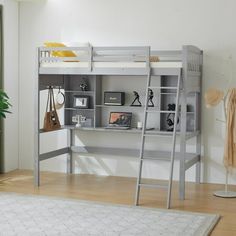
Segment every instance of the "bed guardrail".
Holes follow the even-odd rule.
[[[96,62],[146,62],[146,66],[147,70],[150,66],[150,48],[149,46],[146,46],[142,47],[94,47],[93,50],[93,61]]]
[[[93,47],[90,46],[86,47],[40,47],[39,50],[39,60],[40,66],[44,63],[49,63],[68,62],[88,62],[88,67],[91,71],[92,67],[91,59],[92,57],[92,48]],[[59,55],[63,55],[63,52],[68,53],[68,52],[72,55],[74,54],[74,56],[58,56]],[[56,68],[56,63],[55,66]]]
[[[159,61],[168,62],[181,62],[182,60],[182,51],[180,50],[154,50],[152,51],[151,52],[151,56],[155,56],[159,58]]]
[[[55,68],[57,62],[88,62],[88,70],[91,71],[93,70],[93,62],[146,62],[146,69],[150,68],[150,46],[140,47],[94,47],[90,46],[88,47],[39,47],[39,59],[40,67],[44,63],[55,63]],[[63,54],[63,52],[67,52],[69,51],[76,55],[76,56],[54,56],[59,53]]]

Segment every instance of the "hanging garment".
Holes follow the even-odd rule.
[[[227,102],[226,119],[226,136],[225,143],[224,160],[224,164],[226,168],[232,167],[236,167],[236,88],[234,88],[229,90]]]

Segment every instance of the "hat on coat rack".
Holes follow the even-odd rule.
[[[215,88],[211,88],[207,90],[204,97],[205,99],[205,103],[207,108],[213,107],[219,104],[224,98],[224,92],[221,90]]]

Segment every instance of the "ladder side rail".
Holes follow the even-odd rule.
[[[186,171],[185,165],[186,147],[186,140],[187,122],[187,95],[185,91],[183,91],[181,98],[181,108],[180,127],[180,149],[179,176],[179,198],[182,200],[184,200],[185,196],[185,169]]]
[[[148,100],[148,88],[150,84],[151,70],[150,66],[149,68],[147,82],[146,89],[145,104],[143,118],[143,124],[141,136],[141,144],[139,158],[139,169],[137,181],[136,190],[135,201],[135,205],[137,205],[139,204],[140,186],[140,185],[142,174],[143,156],[144,152],[145,134],[147,118],[147,114]]]
[[[176,142],[177,124],[179,113],[179,106],[180,88],[181,75],[181,71],[180,69],[178,76],[177,88],[176,101],[175,113],[174,126],[173,134],[172,145],[171,157],[170,170],[169,180],[168,189],[167,203],[167,207],[168,209],[170,208],[171,198],[172,189],[173,173],[174,166],[175,154]]]

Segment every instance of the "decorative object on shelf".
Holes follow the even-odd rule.
[[[104,104],[107,105],[112,105],[121,106],[125,104],[125,94],[124,92],[110,91],[105,91],[104,94]]]
[[[55,106],[58,111],[60,109],[64,106],[65,102],[65,96],[63,92],[61,92],[61,88],[60,86],[58,92],[56,96],[56,101]]]
[[[6,113],[12,113],[9,110],[9,109],[11,105],[9,102],[9,98],[7,94],[2,90],[0,90],[0,117],[2,118],[6,118]]]
[[[142,106],[142,105],[139,99],[140,99],[140,97],[137,91],[133,91],[134,97],[134,99],[131,105],[132,106]]]
[[[169,112],[171,113],[168,113],[166,120],[168,127],[167,131],[173,131],[174,127],[174,122],[175,116],[174,112]],[[168,111],[175,111],[176,107],[176,104],[168,104]],[[179,118],[177,121],[177,125],[179,122]]]
[[[217,119],[217,121],[220,121],[226,124],[226,133],[224,153],[224,164],[226,172],[225,186],[224,190],[214,192],[214,196],[225,198],[236,198],[236,191],[228,191],[228,179],[229,173],[231,169],[236,167],[236,88],[227,89],[226,92],[218,89],[212,88],[207,90],[205,94],[205,99],[206,107],[213,107],[217,105],[222,101],[223,103],[223,107],[224,111],[225,121]],[[230,82],[233,79],[231,78]]]
[[[74,95],[74,99],[73,106],[74,108],[87,109],[88,109],[89,105],[89,96],[86,96]]]
[[[86,82],[84,82],[80,84],[81,91],[88,91],[88,84]],[[83,80],[85,81],[85,79]]]
[[[44,120],[44,125],[43,127],[44,131],[50,131],[58,129],[62,128],[61,127],[60,122],[58,116],[55,105],[53,89],[52,86],[49,86],[48,91],[48,97],[47,102],[45,115]]]
[[[152,100],[153,100],[154,95],[153,90],[149,88],[148,91],[148,107],[154,107],[154,104]]]
[[[137,129],[142,129],[143,125],[143,122],[139,121],[137,123]]]
[[[82,122],[83,124],[86,120],[86,117],[81,115],[77,115],[76,118],[77,118],[77,122],[76,127],[82,127]]]

